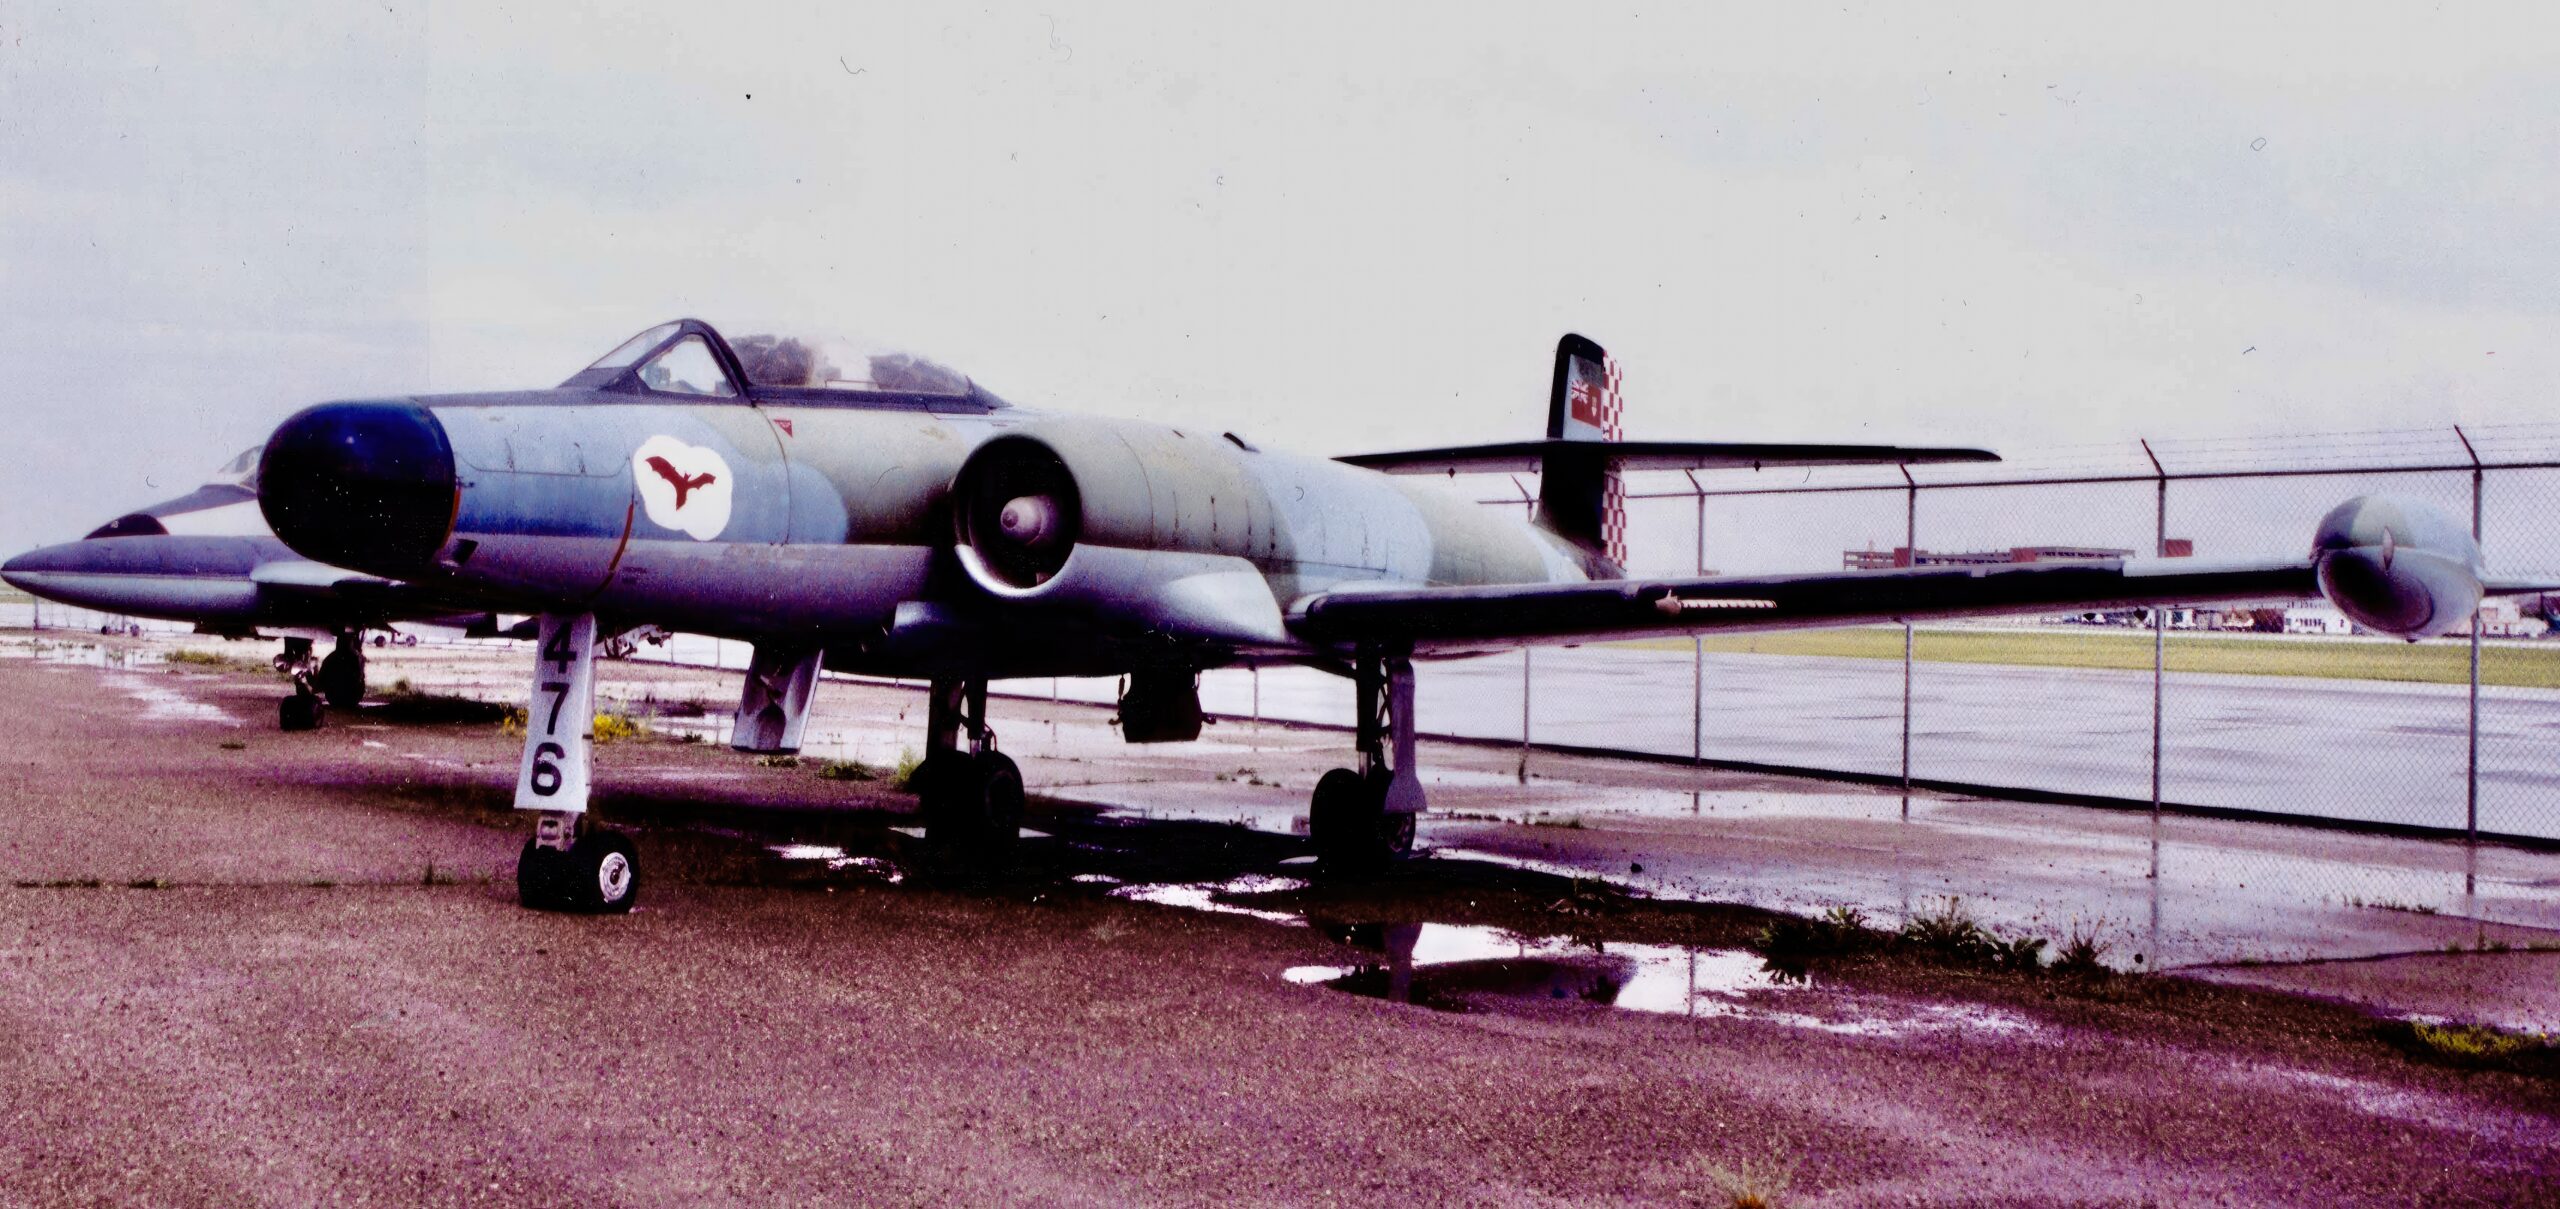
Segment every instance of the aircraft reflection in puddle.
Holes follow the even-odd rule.
[[[1893,1037],[1948,1029],[2024,1036],[2040,1030],[2035,1021],[1987,1007],[1832,993],[1806,1007],[1850,1008],[1850,1014],[1829,1016],[1778,1008],[1764,1002],[1771,997],[1806,995],[1816,989],[1810,980],[1793,980],[1771,969],[1756,952],[1526,937],[1487,927],[1432,924],[1326,926],[1334,938],[1382,953],[1384,964],[1296,967],[1283,972],[1285,980],[1447,1011],[1466,1011],[1471,1000],[1488,997],[1582,1001],[1653,1014],[1740,1018],[1848,1036]]]
[[[1383,954],[1384,965],[1295,967],[1283,973],[1285,980],[1444,1009],[1462,1009],[1461,998],[1473,995],[1594,1002],[1636,1011],[1693,1015],[1729,1015],[1747,993],[1778,990],[1787,985],[1757,954],[1742,950],[1707,950],[1618,942],[1588,943],[1559,937],[1531,938],[1488,927],[1438,924],[1357,924],[1325,926],[1329,936]]]

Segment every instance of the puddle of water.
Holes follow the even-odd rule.
[[[1817,990],[1811,982],[1790,980],[1770,969],[1760,955],[1745,950],[1688,948],[1619,942],[1587,943],[1560,937],[1527,937],[1479,925],[1405,924],[1328,926],[1335,938],[1379,952],[1385,961],[1357,966],[1300,966],[1282,971],[1282,979],[1296,985],[1313,985],[1444,1010],[1467,1011],[1471,997],[1577,1000],[1643,1013],[1743,1019],[1847,1036],[1898,1037],[1927,1032],[1956,1031],[2023,1036],[2040,1032],[2039,1024],[2013,1013],[1966,1004],[1926,1003],[1826,994],[1819,1006],[1851,1009],[1845,1016],[1820,1015],[1773,1004]]]
[[[146,720],[207,721],[234,727],[242,725],[240,720],[223,709],[194,699],[165,687],[148,683],[124,686],[127,695],[144,705],[142,717]]]
[[[808,844],[771,845],[768,850],[782,860],[821,862],[831,871],[852,870],[871,875],[890,885],[901,884],[905,879],[905,871],[893,863],[878,857],[850,855],[839,846]]]
[[[1260,875],[1247,875],[1224,882],[1176,884],[1158,883],[1121,886],[1109,892],[1111,897],[1211,913],[1240,915],[1289,926],[1306,926],[1302,917],[1291,913],[1256,909],[1217,901],[1216,896],[1222,894],[1243,895],[1280,892],[1305,888],[1307,883],[1301,880]]]

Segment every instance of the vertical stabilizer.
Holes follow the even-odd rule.
[[[1540,515],[1548,528],[1623,567],[1626,559],[1626,520],[1624,488],[1616,466],[1595,448],[1589,458],[1558,451],[1548,453],[1541,473]],[[1552,440],[1600,444],[1623,439],[1620,371],[1602,347],[1578,334],[1566,334],[1557,345],[1547,435]]]

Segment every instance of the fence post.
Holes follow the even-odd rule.
[[[1517,777],[1519,782],[1525,785],[1531,740],[1531,668],[1532,648],[1524,646],[1522,650],[1523,662],[1522,691],[1522,726]]]
[[[1703,637],[1693,632],[1693,764],[1703,764]],[[1705,574],[1704,551],[1705,495],[1693,472],[1683,471],[1695,493],[1695,573],[1703,578]]]
[[[1903,621],[1904,635],[1901,736],[1901,817],[1907,821],[1910,813],[1914,634],[1911,620],[1906,616]],[[1910,474],[1907,462],[1899,467],[1906,482],[1906,537],[1905,546],[1907,565],[1915,568],[1920,564],[1916,538],[1916,482]]]
[[[2150,866],[2147,877],[2156,882],[2160,872],[2160,832],[2163,798],[2165,650],[2165,602],[2152,606],[2154,638],[2154,673],[2151,745],[2151,795]],[[2156,483],[2154,557],[2167,557],[2166,519],[2168,480],[2162,465],[2146,439],[2140,439],[2141,447],[2154,468]]]
[[[2469,660],[2468,739],[2466,781],[2466,853],[2465,896],[2476,894],[2476,852],[2478,837],[2480,705],[2482,634],[2482,609],[2476,605],[2470,625]],[[2471,463],[2471,532],[2476,548],[2483,535],[2483,467],[2472,444],[2458,424],[2453,428]]]

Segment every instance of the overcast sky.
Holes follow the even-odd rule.
[[[848,332],[930,351],[1019,402],[1231,427],[1271,444],[1327,453],[1534,434],[1555,336],[1581,330],[1626,364],[1631,437],[1931,441],[2009,448],[2544,420],[2559,358],[2549,337],[2560,296],[2560,66],[2553,23],[2534,7],[2122,6],[2123,16],[1943,5],[1814,12],[1764,3],[1581,15],[1566,7],[1259,6],[1242,17],[1188,6],[977,6],[947,14],[814,5],[721,19],[725,6],[0,4],[0,413],[17,439],[0,467],[0,552],[65,538],[190,485],[298,406],[325,398],[552,384],[638,328],[678,314]]]

